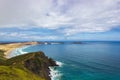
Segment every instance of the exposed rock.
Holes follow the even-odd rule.
[[[82,44],[82,42],[76,41],[71,43],[75,44]]]
[[[22,65],[23,68],[29,69],[28,70],[37,75],[41,77],[46,79],[47,80],[51,80],[49,75],[50,75],[49,65],[50,66],[59,66],[57,65],[56,65],[55,61],[53,59],[49,58],[48,57],[44,55],[44,53],[40,51],[41,52],[34,52],[22,55],[17,56],[12,58],[8,60],[7,59],[7,64],[10,65],[15,65],[13,66],[19,65],[20,65],[20,66],[20,69]],[[16,66],[18,67],[19,67],[19,66]]]

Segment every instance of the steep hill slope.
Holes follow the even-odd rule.
[[[48,58],[48,57],[44,55],[44,53],[40,51],[41,52],[34,52],[22,55],[17,56],[9,59],[5,59],[5,61],[3,58],[4,63],[1,63],[0,66],[0,80],[9,80],[7,79],[12,80],[51,80],[49,74],[49,66],[57,66],[55,62],[56,61],[54,61],[50,58]]]

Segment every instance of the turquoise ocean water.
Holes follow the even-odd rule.
[[[18,55],[22,53],[38,51],[42,51],[48,56],[52,58],[57,61],[59,61],[59,64],[61,64],[61,66],[51,70],[53,70],[54,71],[50,73],[53,75],[53,80],[120,80],[120,42],[83,42],[83,44],[70,44],[68,43],[64,44],[60,44],[44,45],[40,45],[30,46],[19,48],[13,51],[10,55],[11,57],[14,56]]]

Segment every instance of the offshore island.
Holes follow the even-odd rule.
[[[0,46],[0,80],[51,80],[50,71],[49,67],[52,66],[58,66],[54,60],[50,58],[49,58],[41,51],[37,52],[33,52],[17,56],[10,58],[6,58],[6,57],[10,52],[16,48],[28,45],[32,45],[41,44],[38,42],[19,42],[17,43],[1,43]]]

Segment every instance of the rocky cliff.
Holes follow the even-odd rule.
[[[15,68],[19,69],[28,73],[30,73],[39,77],[41,78],[38,80],[44,80],[42,79],[47,80],[51,80],[49,75],[50,69],[49,71],[49,66],[57,66],[54,60],[50,58],[47,57],[47,55],[46,57],[44,53],[40,51],[41,52],[34,52],[22,55],[17,56],[6,60],[4,65],[1,66],[6,66]],[[28,79],[31,80],[35,80],[33,79]],[[3,72],[1,73],[0,71],[1,75]],[[8,79],[3,79],[6,80]],[[20,79],[15,79],[18,80]]]

